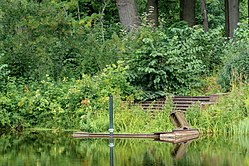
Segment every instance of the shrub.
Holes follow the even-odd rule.
[[[2,120],[1,123],[3,128],[10,127],[14,128],[18,126],[23,127],[41,127],[54,128],[58,127],[63,128],[79,128],[81,117],[90,114],[94,114],[100,112],[107,111],[109,107],[108,95],[112,94],[118,96],[124,100],[133,100],[136,91],[127,81],[127,76],[126,69],[121,61],[117,63],[119,64],[107,66],[102,73],[97,76],[93,77],[83,74],[82,79],[78,80],[70,78],[65,78],[61,81],[55,81],[48,75],[46,75],[46,79],[38,82],[33,82],[26,85],[25,80],[15,79],[10,76],[6,86],[6,91],[0,93],[0,107],[3,112],[1,115]]]
[[[218,103],[210,106],[206,109],[202,110],[198,107],[194,107],[187,111],[186,116],[192,126],[199,129],[202,133],[225,134],[232,134],[238,132],[239,128],[237,127],[240,125],[247,120],[248,120],[249,110],[248,108],[249,90],[248,86],[245,84],[239,87],[234,87],[230,93],[226,95],[219,98]],[[247,132],[242,134],[248,134]]]
[[[0,19],[1,23],[0,30],[0,50],[4,51],[5,55],[2,61],[10,67],[11,71],[10,75],[16,77],[22,77],[27,80],[40,81],[46,78],[46,73],[56,80],[61,80],[65,77],[80,78],[82,72],[93,75],[102,70],[106,65],[115,63],[122,53],[117,46],[119,42],[117,35],[112,35],[114,31],[118,31],[120,26],[114,26],[100,25],[99,21],[102,16],[99,14],[93,14],[89,16],[82,16],[79,20],[74,17],[67,5],[67,2],[56,2],[47,0],[39,3],[34,1],[3,1],[0,5]]]
[[[6,64],[2,64],[1,57],[3,54],[4,56],[3,52],[2,55],[0,53],[0,92],[4,90],[5,89],[7,77],[10,72],[8,69],[8,65]]]
[[[133,46],[129,54],[128,59],[130,78],[131,82],[133,85],[143,89],[148,95],[146,98],[154,98],[165,95],[165,93],[187,94],[193,87],[197,87],[200,85],[199,80],[199,76],[205,74],[209,75],[215,71],[221,63],[222,57],[222,49],[224,46],[224,38],[221,37],[221,29],[216,29],[206,33],[201,29],[195,29],[186,27],[184,28],[179,28],[157,29],[154,31],[144,28],[136,35],[132,42]]]
[[[227,57],[225,64],[219,75],[219,82],[222,86],[224,89],[229,90],[232,84],[233,85],[234,85],[239,82],[248,82],[249,78],[249,31],[246,25],[242,24],[241,24],[239,29],[236,30],[235,37],[235,41],[231,41],[229,44],[225,53]]]
[[[140,108],[136,107],[129,107],[127,103],[121,102],[120,98],[116,95],[114,98],[114,126],[115,132],[120,133],[140,133],[144,132],[151,133],[159,131],[168,131],[174,128],[170,120],[169,115],[172,107],[165,107],[164,111],[152,112],[154,113],[144,111]],[[87,132],[107,132],[109,128],[109,119],[108,110],[93,113],[92,112],[82,117],[80,124],[80,130]]]

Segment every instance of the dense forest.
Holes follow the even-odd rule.
[[[158,0],[156,6],[150,10],[149,4],[154,1],[141,0],[133,1],[132,9],[135,15],[130,15],[132,23],[126,18],[121,18],[124,9],[121,9],[123,2],[118,0],[0,0],[0,111],[0,128],[13,128],[17,129],[25,127],[56,128],[71,128],[92,131],[107,131],[108,127],[108,96],[113,93],[115,101],[116,116],[120,118],[115,123],[117,131],[126,131],[131,126],[135,124],[140,132],[148,124],[155,127],[147,130],[163,129],[164,125],[157,124],[156,120],[168,116],[167,111],[152,120],[147,113],[143,113],[137,108],[132,109],[125,105],[123,101],[130,102],[140,100],[154,99],[170,95],[203,95],[224,92],[232,92],[238,90],[243,98],[238,109],[242,110],[241,116],[248,118],[249,108],[248,83],[249,77],[249,39],[248,16],[248,1],[240,0],[239,7],[239,22],[232,38],[226,37],[224,2],[219,0],[194,1],[194,16],[189,23],[182,10],[182,0]],[[204,1],[207,13],[208,24],[204,24],[202,7]]]

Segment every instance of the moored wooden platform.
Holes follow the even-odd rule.
[[[95,133],[79,132],[75,132],[74,134],[73,132],[73,137],[76,138],[110,138],[110,134],[102,133]],[[159,138],[159,135],[151,134],[113,134],[113,138],[149,138],[154,139]]]
[[[102,133],[93,133],[81,132],[77,132],[73,133],[73,137],[76,138],[82,138],[82,139],[86,138],[133,138],[154,139],[160,141],[175,143],[184,142],[194,139],[198,138],[199,137],[199,133],[197,129],[180,129],[178,130],[174,130],[171,132],[158,132],[151,134],[113,134],[113,136],[111,137],[110,134]]]

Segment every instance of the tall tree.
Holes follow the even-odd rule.
[[[208,30],[208,18],[206,6],[206,0],[201,0],[201,7],[203,22],[203,27],[205,32],[209,31]]]
[[[120,21],[123,26],[130,30],[131,30],[139,25],[139,20],[138,15],[137,8],[135,0],[116,0],[116,4],[118,9]]]
[[[229,37],[233,37],[234,35],[234,30],[237,28],[239,20],[239,0],[225,0],[225,13],[226,29],[226,36]]]
[[[158,25],[158,0],[148,0],[147,3],[147,9],[148,19],[153,25],[153,26],[157,27]]]
[[[187,22],[189,26],[194,26],[195,24],[195,0],[181,0],[180,3],[180,19],[185,21]]]

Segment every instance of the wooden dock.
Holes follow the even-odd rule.
[[[195,139],[199,137],[199,133],[197,129],[188,129],[184,130],[180,129],[181,130],[174,130],[171,132],[158,132],[151,134],[113,134],[113,136],[111,137],[110,134],[104,133],[93,133],[81,132],[77,132],[73,133],[73,138],[78,138],[82,139],[91,138],[133,138],[133,139],[137,138],[142,139],[153,139],[159,141],[174,143],[185,142]]]
[[[110,138],[110,134],[104,133],[93,133],[79,132],[75,132],[74,134],[73,132],[73,137],[76,138]],[[113,134],[113,138],[145,138],[154,139],[159,138],[159,136],[154,134]]]
[[[111,137],[109,133],[97,133],[77,132],[73,133],[73,137],[76,138],[83,138],[81,139],[88,138],[134,138],[153,139],[159,141],[169,142],[174,143],[187,142],[187,141],[195,139],[199,137],[199,131],[196,129],[192,129],[188,123],[184,115],[184,113],[187,109],[195,104],[200,104],[200,107],[204,107],[206,105],[214,104],[218,99],[221,95],[222,96],[227,94],[213,94],[215,95],[205,96],[175,96],[172,98],[173,108],[171,113],[170,116],[172,122],[176,128],[176,129],[171,132],[158,132],[150,134],[114,134]],[[163,110],[164,107],[168,99],[166,98],[162,98],[155,101],[147,101],[139,103],[134,104],[134,105],[138,105],[142,107],[143,109],[152,111],[155,110]]]

